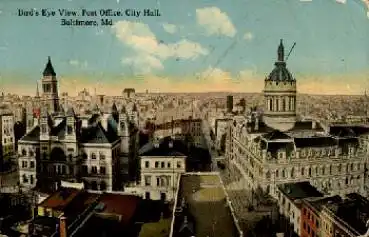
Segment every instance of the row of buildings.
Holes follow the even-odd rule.
[[[325,195],[319,191],[308,182],[298,182],[294,183],[286,183],[277,186],[277,194],[280,213],[285,217],[286,225],[295,235],[303,237],[318,236],[323,237],[340,236],[351,237],[366,236],[368,229],[367,223],[369,216],[368,199],[356,193],[352,193],[345,195]]]

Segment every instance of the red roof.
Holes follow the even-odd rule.
[[[141,198],[137,196],[132,195],[128,195],[110,194],[107,193],[102,195],[100,202],[101,203],[105,204],[105,207],[102,213],[107,214],[112,214],[121,216],[121,221],[125,224],[129,223],[133,217],[141,200]]]
[[[81,191],[82,190],[70,188],[60,188],[60,189],[51,195],[40,204],[38,205],[45,208],[51,208],[55,210],[58,210],[63,211]]]

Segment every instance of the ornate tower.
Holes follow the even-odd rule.
[[[129,120],[128,118],[126,109],[124,105],[123,105],[121,110],[119,114],[119,121],[118,130],[118,134],[121,139],[121,153],[126,154],[130,153],[129,152],[130,135],[129,132]]]
[[[284,48],[282,38],[280,44],[277,51],[278,58],[275,63],[275,67],[273,70],[265,80],[264,91],[264,106],[265,106],[263,119],[265,123],[269,126],[279,130],[284,131],[291,129],[294,125],[296,121],[296,96],[297,92],[296,85],[296,80],[289,71],[286,66],[286,62],[284,60]]]
[[[52,65],[50,57],[48,57],[48,61],[46,65],[43,73],[42,84],[42,103],[47,109],[51,114],[55,113],[59,111],[59,103],[57,83],[56,74]]]

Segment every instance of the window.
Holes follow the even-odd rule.
[[[145,186],[151,186],[151,176],[146,176],[144,177],[145,181]]]
[[[145,199],[150,199],[150,192],[145,192]]]
[[[97,190],[97,182],[96,181],[92,181],[91,184],[91,189],[93,190]]]
[[[73,130],[73,127],[70,125],[67,126],[67,131],[68,135],[72,134]]]
[[[30,168],[34,168],[35,166],[34,161],[30,161]]]
[[[30,148],[29,152],[29,156],[34,156],[34,153]]]
[[[87,160],[87,154],[86,153],[82,153],[82,158],[83,160]]]
[[[25,156],[27,155],[27,153],[25,149],[22,149],[22,155]]]
[[[100,184],[100,189],[101,191],[105,191],[106,189],[106,184],[103,180]]]
[[[304,169],[305,171],[304,167],[302,168],[301,169],[301,175],[304,176]]]
[[[97,174],[97,167],[96,166],[92,166],[91,169],[91,173],[96,174]]]
[[[34,183],[34,179],[33,175],[30,175],[30,184],[33,184]]]
[[[149,168],[150,163],[148,162],[150,161],[145,161],[145,168]]]
[[[41,129],[42,133],[47,133],[47,127],[46,126],[48,125],[44,124],[41,126]]]
[[[88,172],[88,167],[86,165],[82,165],[82,174],[87,174]]]
[[[106,173],[106,168],[102,166],[100,168],[100,174],[105,175]]]
[[[161,162],[161,168],[165,168],[165,162]]]
[[[28,181],[27,176],[24,174],[22,177],[23,183],[27,183]]]
[[[158,168],[159,166],[159,162],[156,161],[155,164],[155,168]]]
[[[167,168],[171,168],[171,162],[168,162],[167,167]]]
[[[158,176],[156,179],[156,185],[159,186],[160,186],[160,178]]]
[[[179,160],[177,163],[177,168],[181,168],[181,162]]]
[[[22,168],[27,168],[27,161],[22,161]]]
[[[95,153],[91,153],[91,159],[96,159],[96,154]]]
[[[100,160],[105,160],[105,154],[101,152],[100,151],[99,156]]]

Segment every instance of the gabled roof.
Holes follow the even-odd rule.
[[[73,108],[74,107],[69,107],[66,113],[66,116],[73,117],[77,116],[75,114],[75,112]]]
[[[56,126],[51,128],[50,135],[53,136],[58,136],[60,138],[64,137],[66,132],[65,129],[66,131],[66,120],[64,117],[63,120]]]

